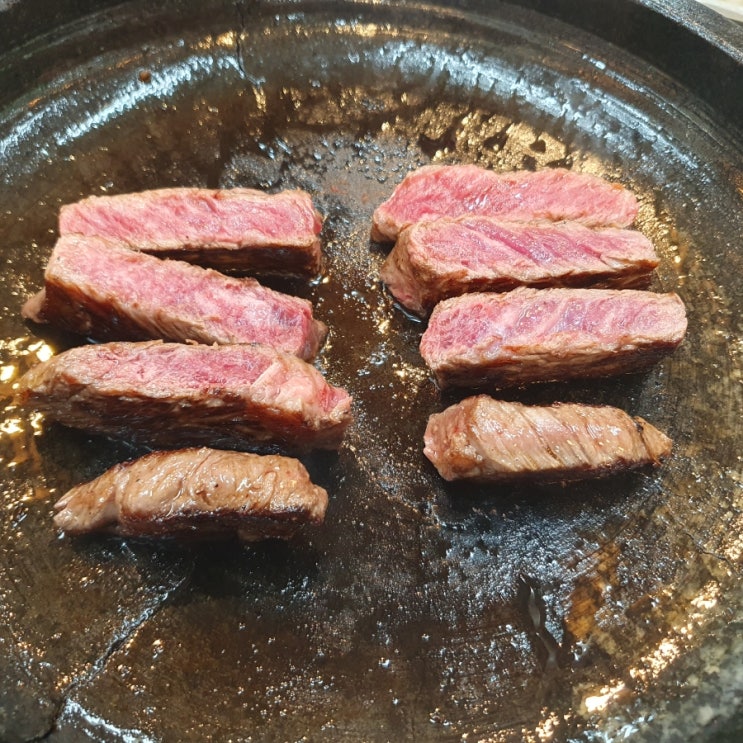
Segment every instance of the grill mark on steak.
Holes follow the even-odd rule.
[[[168,188],[110,196],[93,196],[60,208],[59,235],[76,234],[103,238],[161,257],[171,257],[215,268],[312,276],[320,273],[322,261],[320,238],[323,217],[315,210],[309,193],[299,190],[289,190],[274,194],[243,188],[216,190],[193,188]]]
[[[643,370],[677,348],[683,339],[686,329],[685,309],[678,295],[629,290],[573,289],[540,289],[520,288],[503,294],[475,293],[444,300],[434,308],[420,345],[420,352],[441,386],[504,387],[535,382],[612,375]]]
[[[110,243],[100,238],[71,235],[58,240],[46,269],[44,295],[32,297],[23,309],[24,316],[36,321],[45,321],[68,331],[99,340],[139,340],[158,339],[222,344],[261,342],[305,359],[314,358],[327,333],[326,326],[313,318],[311,302],[266,288],[254,279],[229,277],[213,270],[174,260],[164,260]]]
[[[376,209],[373,216],[372,239],[394,241],[405,227],[420,221],[467,215],[497,216],[513,220],[526,221],[542,219],[578,221],[592,227],[607,226],[628,227],[637,216],[638,206],[635,196],[621,185],[608,182],[596,176],[559,169],[547,169],[534,172],[520,171],[499,173],[473,165],[428,165],[413,171],[397,186],[391,197]]]
[[[437,302],[450,297],[477,291],[505,291],[521,286],[543,287],[548,286],[638,288],[649,284],[651,272],[658,266],[659,261],[651,242],[639,231],[610,228],[592,230],[577,222],[514,222],[491,217],[466,216],[458,219],[446,218],[417,223],[403,230],[380,270],[381,277],[397,300],[410,310],[420,315],[426,315]]]
[[[276,537],[289,538],[302,524],[319,524],[323,522],[328,499],[326,491],[312,483],[304,466],[296,459],[275,455],[261,455],[201,448],[192,448],[176,451],[154,452],[132,461],[116,465],[92,481],[74,487],[56,503],[54,522],[59,529],[69,534],[106,531],[126,536],[176,536],[199,537],[239,535],[242,539],[253,540]]]
[[[317,369],[296,357],[259,344],[214,346],[153,342],[113,343],[75,347],[33,367],[18,382],[17,403],[36,409],[64,425],[118,437],[141,444],[166,448],[199,445],[236,449],[299,452],[316,448],[337,449],[351,420],[351,398],[345,390],[329,385]]]
[[[482,482],[501,482],[532,480],[549,482],[570,481],[601,477],[617,472],[658,464],[671,453],[672,443],[669,438],[642,418],[633,418],[619,408],[568,403],[559,403],[549,406],[529,406],[514,402],[505,402],[481,395],[466,399],[430,417],[424,437],[424,453],[443,478],[450,481],[464,479]]]

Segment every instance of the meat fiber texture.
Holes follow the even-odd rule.
[[[106,531],[126,536],[156,536],[209,537],[237,535],[246,540],[292,536],[302,524],[319,524],[323,522],[328,500],[326,490],[312,483],[306,469],[297,459],[275,455],[263,455],[206,448],[192,448],[182,450],[151,453],[136,460],[116,465],[94,480],[74,487],[55,504],[56,514],[53,520],[58,528],[69,534]]]
[[[351,398],[345,390],[329,385],[317,369],[294,356],[259,344],[214,346],[151,342],[127,342],[80,346],[64,352],[32,368],[18,381],[17,402],[65,425],[160,448],[205,445],[224,448],[296,453],[316,448],[331,449],[338,447],[351,420]]]
[[[411,172],[397,187],[389,199],[376,209],[373,216],[372,239],[382,241],[395,241],[403,229],[417,222],[444,217],[457,217],[467,215],[497,216],[520,221],[542,220],[574,220],[591,227],[607,226],[624,227],[631,225],[637,216],[638,206],[635,196],[622,186],[592,175],[560,169],[548,169],[537,171],[519,171],[500,173],[472,165],[429,165]]]
[[[44,321],[66,330],[99,340],[138,340],[157,339],[225,344],[236,343],[264,343],[306,359],[314,358],[327,333],[326,326],[313,318],[312,306],[308,301],[268,289],[254,279],[229,277],[216,271],[174,260],[163,260],[110,243],[98,237],[64,236],[56,244],[45,273],[44,298],[34,297],[24,306],[23,315],[37,321]]]
[[[111,196],[94,196],[62,207],[59,219],[59,235],[75,234],[101,237],[161,257],[172,257],[217,268],[288,274],[315,275],[320,272],[322,260],[320,238],[323,220],[314,207],[309,193],[299,190],[289,190],[274,194],[243,188],[216,190],[193,188],[168,188]]]
[[[548,406],[529,406],[514,402],[505,402],[482,395],[466,399],[430,417],[424,437],[425,443],[424,453],[446,480],[466,479],[483,482],[517,481],[521,480],[570,481],[604,476],[619,471],[657,464],[671,453],[672,443],[667,436],[641,418],[633,418],[623,411],[613,407],[565,403]]]
[[[677,295],[630,290],[519,288],[507,293],[473,293],[445,300],[435,307],[421,341],[420,351],[441,387],[505,387],[535,382],[611,375],[643,370],[676,349],[683,339],[687,324],[684,305]]]
[[[426,315],[439,300],[470,292],[510,290],[519,286],[595,286],[625,288],[647,286],[659,261],[651,242],[639,231],[614,228],[590,229],[578,222],[515,222],[492,217],[466,216],[459,218],[445,218],[417,223],[403,230],[381,269],[381,277],[395,298],[408,309],[419,315]]]

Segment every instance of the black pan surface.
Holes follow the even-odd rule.
[[[741,472],[743,157],[739,125],[742,47],[740,30],[690,3],[407,3],[279,1],[144,4],[62,3],[67,25],[28,12],[39,3],[0,3],[6,46],[0,61],[0,295],[3,304],[0,373],[4,392],[0,540],[0,741],[384,741],[733,740],[742,720]],[[52,503],[70,487],[139,452],[127,444],[64,429],[14,409],[10,395],[20,372],[77,341],[24,324],[19,313],[23,300],[40,287],[60,205],[84,196],[174,185],[308,189],[324,214],[327,266],[321,281],[275,284],[312,300],[332,335],[317,364],[333,383],[346,386],[355,397],[355,423],[340,451],[304,460],[331,498],[325,526],[284,543],[189,545],[101,538],[60,539],[51,523]],[[675,439],[675,454],[660,470],[572,487],[447,487],[421,454],[426,417],[457,398],[439,393],[416,350],[424,326],[396,308],[377,278],[386,248],[368,240],[371,213],[410,169],[431,162],[476,162],[499,170],[561,166],[602,175],[634,189],[642,204],[637,226],[653,240],[663,260],[653,288],[678,292],[688,307],[689,333],[681,349],[650,372],[616,380],[509,391],[508,398],[536,402],[567,400],[615,404],[654,423]],[[691,59],[679,55],[674,69],[669,51],[686,38]]]

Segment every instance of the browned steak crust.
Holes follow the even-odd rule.
[[[303,524],[322,524],[327,504],[327,492],[312,483],[304,466],[296,459],[275,455],[262,455],[205,448],[192,448],[167,452],[159,451],[113,467],[94,480],[74,487],[56,503],[55,524],[66,533],[75,534],[97,531],[108,531],[127,536],[151,536],[174,535],[197,537],[237,534],[251,540],[272,537],[289,537]]]
[[[641,418],[633,418],[618,408],[565,403],[548,406],[529,406],[513,402],[507,402],[480,395],[463,401],[430,418],[425,434],[425,454],[446,480],[466,479],[484,482],[516,481],[520,480],[567,481],[599,477],[619,471],[657,464],[670,454],[672,444],[669,438]]]

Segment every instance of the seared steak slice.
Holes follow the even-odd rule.
[[[169,535],[197,537],[239,534],[243,539],[254,540],[273,537],[290,537],[303,523],[318,524],[323,523],[327,502],[327,492],[312,483],[304,466],[296,459],[275,455],[262,455],[205,448],[191,448],[170,452],[157,451],[136,460],[116,465],[94,480],[73,488],[55,504],[55,524],[63,531],[72,534],[105,531],[127,536],[162,536]]]
[[[137,340],[158,339],[222,344],[261,342],[305,359],[313,359],[327,332],[325,325],[313,319],[311,304],[305,300],[268,289],[251,278],[236,278],[180,261],[159,259],[94,237],[65,236],[57,242],[46,270],[44,296],[39,313],[38,298],[32,298],[23,309],[24,315],[38,321],[45,321],[69,331],[100,340]]]
[[[191,188],[168,188],[111,196],[93,196],[62,207],[59,220],[59,235],[76,234],[101,237],[162,257],[172,257],[217,268],[313,275],[321,270],[320,234],[323,220],[313,206],[310,196],[305,191],[291,190],[271,195],[256,190],[241,188],[218,190]]]
[[[403,230],[381,269],[381,277],[397,300],[413,312],[425,316],[439,300],[475,291],[504,291],[520,286],[596,286],[624,288],[647,286],[652,272],[660,263],[651,243],[641,232],[612,228],[592,230],[577,222],[511,222],[492,217],[467,216],[455,219],[447,218],[417,223]]]
[[[542,219],[579,221],[589,226],[606,226],[627,227],[634,221],[638,208],[635,196],[620,185],[608,182],[596,176],[559,169],[499,173],[473,165],[433,165],[423,167],[407,175],[397,187],[390,198],[376,209],[373,216],[372,239],[395,241],[402,229],[416,222],[443,217],[455,217],[471,214],[502,217],[512,220],[526,221]]]
[[[421,354],[434,373],[440,386],[508,386],[536,382],[627,373],[644,369],[675,349],[682,341],[686,328],[685,308],[678,295],[629,290],[574,289],[542,289],[521,288],[505,293],[473,293],[445,300],[434,308],[420,345]]]
[[[658,463],[671,453],[672,442],[667,436],[639,417],[632,418],[623,411],[614,407],[563,403],[549,406],[529,406],[513,402],[505,402],[482,395],[466,399],[430,417],[424,437],[424,453],[446,480],[468,479],[485,482],[522,480],[567,481],[598,477],[621,471]]]
[[[76,347],[34,367],[18,381],[17,402],[36,409],[65,425],[164,448],[203,444],[222,448],[300,451],[315,448],[337,448],[351,419],[351,399],[345,390],[330,386],[317,369],[296,357],[258,344],[215,346],[154,342],[114,343]]]

